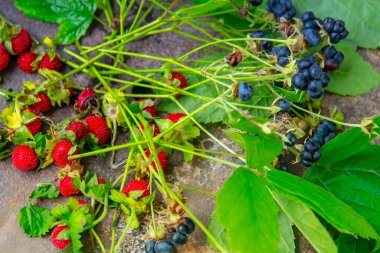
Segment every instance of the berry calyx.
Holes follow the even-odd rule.
[[[172,84],[170,85],[175,86],[178,87],[176,88],[182,89],[186,87],[187,87],[187,83],[186,79],[181,73],[175,72],[171,72],[170,76],[169,77],[169,82],[170,80]],[[176,86],[174,82],[176,80],[180,81],[179,82],[178,86]],[[181,96],[181,94],[176,94],[176,98],[177,97]]]
[[[38,167],[39,161],[38,157],[35,151],[35,150],[28,146],[24,145],[19,145],[13,150],[12,157],[13,165],[18,169],[22,171],[30,171],[35,169]]]

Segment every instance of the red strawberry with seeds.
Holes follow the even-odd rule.
[[[52,156],[54,161],[57,166],[62,167],[66,166],[67,165],[71,165],[73,160],[68,160],[69,152],[74,146],[71,141],[67,140],[63,140],[58,143],[57,143],[52,152]],[[72,155],[77,154],[78,154],[78,149],[76,148]]]
[[[151,106],[146,106],[142,109],[148,112],[152,117],[156,117],[157,116],[156,109],[154,105],[149,105]],[[143,102],[146,100],[144,99],[138,99],[137,102]]]
[[[27,51],[31,48],[32,44],[32,39],[28,31],[24,29],[21,29],[18,35],[11,40],[12,48],[13,52],[18,55],[23,53]]]
[[[147,180],[142,179],[138,180],[139,179],[135,179],[133,180],[132,180],[126,185],[122,191],[126,196],[132,191],[143,191],[142,195],[137,199],[140,199],[150,194],[149,183]]]
[[[74,189],[74,185],[72,181],[72,178],[68,176],[64,177],[66,178],[61,179],[58,185],[58,189],[62,196],[67,197],[74,195],[78,195],[80,192],[80,190],[76,189]]]
[[[87,135],[88,131],[88,129],[86,125],[81,121],[73,121],[66,129],[66,130],[71,131],[73,131],[75,135],[75,141],[78,141],[82,139]]]
[[[81,205],[86,205],[89,204],[85,201],[81,199],[77,198],[76,198],[80,206]]]
[[[38,116],[36,111],[33,110],[35,109],[29,108],[28,107],[29,112],[35,115],[36,115],[36,118],[33,121],[26,124],[25,125],[32,134],[33,136],[40,132],[41,131],[42,123],[42,119],[39,117],[37,117]]]
[[[8,52],[5,47],[5,46],[0,44],[0,72],[1,72],[6,69],[9,63],[9,61],[10,57]]]
[[[46,53],[43,57],[41,61],[39,63],[38,67],[39,69],[43,69],[45,68],[51,70],[53,70],[59,72],[62,66],[61,61],[58,57],[58,56],[55,55],[53,59],[51,61],[50,55]]]
[[[157,136],[160,132],[160,131],[157,125],[153,123],[149,123],[150,128],[151,127],[154,126],[153,137]],[[140,125],[142,130],[144,130],[144,126],[142,124]]]
[[[33,65],[35,64],[32,64],[36,61],[37,57],[37,55],[30,51],[29,52],[22,54],[18,56],[18,65],[21,70],[27,73],[33,73],[37,70],[36,69]]]
[[[14,150],[12,154],[12,158],[13,164],[16,168],[22,171],[30,171],[35,169],[38,167],[39,161],[38,157],[35,151],[35,150],[28,146],[24,145],[18,145]]]
[[[38,93],[37,97],[39,100],[40,101],[29,106],[33,109],[42,113],[45,113],[49,111],[51,107],[51,101],[49,97],[48,97],[46,93]]]
[[[178,122],[181,118],[186,116],[186,114],[180,113],[175,113],[167,115],[166,119],[168,119],[172,121],[174,123]]]
[[[57,248],[63,250],[70,245],[72,241],[71,240],[57,239],[57,236],[64,230],[69,228],[66,226],[57,226],[53,229],[51,237],[51,243]]]
[[[97,104],[97,95],[95,91],[93,89],[89,88],[85,88],[79,95],[78,97],[77,106],[80,110],[84,110],[88,108],[89,104],[96,106]]]
[[[186,87],[187,87],[187,82],[185,77],[180,73],[176,72],[172,72],[169,78],[170,81],[173,82],[175,78],[176,79],[179,81],[179,86],[176,88],[183,89]],[[181,94],[177,94],[176,97],[182,96],[181,95]]]
[[[106,183],[105,179],[101,178],[97,178],[98,184],[106,184]]]
[[[101,145],[105,144],[108,140],[110,136],[110,131],[104,118],[100,116],[90,115],[85,118],[90,134],[91,132],[98,140],[97,145]]]
[[[157,154],[162,170],[165,170],[167,168],[168,162],[168,157],[167,153],[163,150],[160,150]],[[151,155],[151,152],[149,148],[145,150],[145,154],[147,157],[149,159]],[[155,161],[153,160],[151,164],[153,168],[157,171],[157,169]],[[150,170],[149,166],[147,169],[148,173]]]

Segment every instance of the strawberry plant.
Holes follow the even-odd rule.
[[[0,159],[11,156],[14,167],[24,172],[46,168],[53,163],[59,167],[56,185],[42,182],[36,186],[18,217],[20,226],[29,237],[41,237],[51,232],[51,242],[56,248],[70,252],[83,252],[87,246],[80,241],[84,233],[89,233],[97,243],[101,252],[119,252],[129,229],[144,230],[145,249],[146,253],[178,252],[197,228],[207,236],[209,245],[219,252],[296,252],[294,228],[298,230],[318,252],[377,252],[380,226],[376,217],[380,214],[378,148],[373,142],[380,133],[380,118],[376,116],[365,118],[359,123],[345,122],[343,114],[335,107],[324,104],[324,94],[329,91],[342,95],[360,95],[378,85],[379,75],[356,51],[357,46],[378,47],[378,40],[364,40],[360,33],[373,28],[352,17],[348,22],[349,13],[331,10],[330,5],[343,4],[341,0],[319,3],[297,0],[246,1],[236,0],[193,0],[193,6],[150,0],[148,8],[143,1],[116,1],[112,4],[118,7],[117,19],[110,1],[26,0],[14,4],[28,17],[61,24],[54,42],[60,44],[76,43],[76,52],[67,47],[58,52],[51,38],[46,38],[43,45],[32,45],[30,37],[21,40],[17,36],[29,34],[26,30],[3,21],[1,31],[0,71],[6,69],[12,55],[17,54],[20,68],[27,73],[38,71],[42,81],[24,83],[19,92],[4,89],[0,92],[10,103],[1,114]],[[230,176],[215,194],[170,180],[171,158],[176,153],[181,153],[184,163],[191,164],[194,157],[231,167]],[[160,56],[126,50],[128,45],[146,37],[172,32],[183,36],[196,46],[182,55]],[[214,196],[215,210],[210,210],[211,224],[203,224],[186,203],[186,190]],[[94,46],[82,45],[78,39],[83,36],[93,19],[110,32],[102,44]],[[104,163],[104,169],[112,168],[113,178],[101,179],[81,162],[93,156],[105,157],[106,153],[112,153],[109,164]],[[60,122],[54,122],[47,112],[71,105],[76,113]],[[83,72],[99,83],[94,88],[82,87],[71,80],[79,72]],[[94,228],[112,214],[111,238],[101,238]],[[35,199],[55,199],[60,195],[68,200],[50,209],[38,206]],[[137,68],[129,65],[129,58],[159,63],[156,68]],[[196,141],[207,135],[224,150],[205,149]],[[234,145],[227,144],[209,129],[210,124],[221,126],[224,134]],[[356,4],[348,3],[355,11],[373,16],[377,12]],[[126,150],[122,163],[116,164],[115,153],[120,150]],[[121,216],[124,220],[123,230],[117,234],[116,222]],[[116,144],[123,131],[128,133],[122,144]],[[153,11],[160,14],[151,22],[147,18]],[[103,13],[105,20],[95,12],[97,8]],[[67,72],[60,73],[63,63]]]

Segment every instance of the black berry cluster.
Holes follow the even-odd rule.
[[[178,229],[174,229],[170,231],[169,230],[170,239],[166,240],[162,240],[155,242],[150,240],[145,243],[145,252],[148,253],[173,253],[174,251],[174,245],[183,245],[187,242],[188,238],[188,236],[186,235],[193,233],[195,230],[195,224],[191,218],[185,217],[185,221],[176,228]]]
[[[272,48],[272,49],[269,53],[269,55],[276,55],[277,57],[277,64],[282,67],[284,67],[289,63],[289,59],[291,55],[291,52],[288,47],[284,46],[279,46],[281,47],[276,47]]]
[[[277,106],[281,109],[279,113],[290,113],[291,105],[289,101],[290,100],[284,99],[279,99],[277,102]]]
[[[342,52],[335,50],[337,49],[333,46],[326,46],[322,48],[322,53],[324,57],[324,69],[328,71],[333,71],[339,68],[340,64],[342,64],[344,60],[344,56]]]
[[[280,21],[281,17],[287,20],[291,20],[296,14],[296,10],[293,5],[291,0],[269,0],[267,3],[267,10],[273,13],[278,21]]]
[[[261,0],[248,0],[248,3],[252,6],[257,6],[261,5],[263,1]]]
[[[258,41],[258,43],[260,46],[260,50],[264,51],[268,51],[272,49],[273,43],[270,41],[260,40],[262,41]],[[265,33],[261,30],[260,30],[250,33],[249,36],[251,38],[271,38],[270,36],[263,34]]]
[[[288,169],[288,167],[284,159],[282,154],[281,153],[278,157],[278,162],[279,162],[276,167],[278,170],[287,171]]]
[[[344,21],[340,20],[335,20],[334,18],[328,17],[323,20],[323,29],[327,32],[331,43],[335,44],[339,42],[341,40],[347,37],[349,33],[345,27],[345,25]]]
[[[298,89],[307,90],[308,96],[312,99],[318,99],[322,96],[323,92],[323,88],[329,84],[330,80],[329,76],[327,74],[320,66],[316,61],[316,59],[313,55],[308,57],[297,61],[297,65],[298,73],[292,77],[292,86]]]
[[[310,45],[315,46],[319,44],[321,40],[321,37],[319,33],[321,26],[322,21],[314,16],[313,12],[305,12],[301,15],[301,19],[303,23],[302,32],[305,38]]]
[[[289,140],[284,142],[286,146],[294,146],[296,144],[297,140],[297,138],[295,134],[290,132],[289,132],[285,134],[285,137]]]
[[[304,146],[304,150],[301,154],[301,160],[302,164],[308,167],[312,165],[314,162],[318,161],[321,157],[320,147],[332,139],[337,135],[335,134],[336,128],[336,124],[332,122],[327,120],[323,120],[318,126],[314,135],[313,135],[305,142]]]
[[[254,93],[254,91],[252,85],[249,83],[243,82],[239,84],[238,89],[238,95],[241,101],[249,101],[252,97]]]

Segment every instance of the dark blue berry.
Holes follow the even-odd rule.
[[[186,234],[184,233],[178,232],[174,234],[172,238],[173,243],[178,245],[182,245],[186,243],[188,238]]]
[[[148,253],[155,253],[154,250],[155,242],[150,240],[148,240],[147,242],[146,240],[145,247],[145,252]]]
[[[293,75],[291,80],[292,84],[293,87],[297,89],[301,89],[303,90],[307,89],[307,83],[304,77],[300,74],[297,74]]]
[[[334,132],[336,129],[336,124],[334,122],[327,120],[323,120],[321,124],[322,124],[328,127],[328,128],[330,132]]]
[[[310,75],[312,78],[317,79],[321,76],[322,72],[322,70],[320,66],[316,63],[314,63],[309,69]]]
[[[285,162],[281,162],[278,167],[279,170],[283,171],[287,171],[288,169],[287,164]]]
[[[249,101],[252,97],[254,93],[254,91],[251,85],[252,84],[246,83],[240,83],[238,89],[238,95],[241,101]]]
[[[189,229],[189,234],[194,232],[195,230],[195,224],[193,220],[187,217],[185,217],[185,222],[183,224],[187,226]]]
[[[289,140],[285,142],[284,141],[285,145],[289,146],[293,146],[295,145],[297,141],[297,136],[296,138],[295,134],[288,132],[290,133],[286,133],[285,136],[285,137]]]
[[[289,59],[286,57],[280,57],[277,62],[278,65],[282,67],[284,67],[289,63]]]
[[[336,48],[333,46],[326,46],[322,48],[322,53],[323,51],[324,56],[331,59],[334,58],[334,57],[337,52]]]
[[[313,161],[313,157],[312,152],[309,152],[304,150],[304,151],[301,152],[301,160],[306,161],[311,161],[309,162]]]
[[[330,78],[328,74],[325,72],[323,72],[320,77],[320,81],[322,82],[324,88],[327,87],[330,82]]]
[[[296,63],[298,70],[304,70],[309,68],[311,64],[308,59],[300,59],[302,60],[297,60]]]
[[[261,30],[257,30],[259,31],[255,31],[249,34],[249,37],[252,38],[262,38],[264,36],[264,32]]]
[[[340,33],[341,37],[341,39],[345,39],[349,34],[349,32],[345,29],[344,31]]]
[[[333,32],[340,33],[344,31],[345,29],[345,24],[344,22],[340,20],[336,20],[336,21],[333,28]]]
[[[309,98],[313,99],[317,99],[321,98],[323,94],[323,90],[307,90],[307,94]]]
[[[315,162],[317,161],[321,158],[321,154],[320,150],[318,150],[314,152],[313,151],[312,156],[313,160],[311,161]]]
[[[339,42],[342,38],[340,34],[338,33],[333,32],[329,35],[330,41],[331,43],[335,44]]]
[[[336,134],[334,132],[330,132],[324,139],[325,144],[326,143],[332,139],[335,138]]]
[[[260,42],[260,44],[261,50],[268,51],[272,48],[273,44],[271,41],[264,41],[266,40]],[[264,35],[263,38],[271,38],[270,36],[266,35]]]
[[[324,19],[322,23],[323,25],[324,30],[328,33],[331,33],[333,30],[335,23],[335,19],[328,17]]]
[[[155,243],[154,248],[155,253],[172,253],[174,252],[174,248],[172,243],[166,240],[162,240]]]
[[[320,145],[317,143],[311,140],[308,140],[304,145],[304,149],[309,152],[314,152],[320,148]]]
[[[291,8],[282,15],[282,17],[286,19],[287,20],[292,20],[290,19],[296,15],[296,9],[293,7]]]
[[[313,91],[323,91],[323,83],[319,80],[311,80],[308,85],[308,90]]]
[[[315,46],[319,44],[321,40],[321,38],[318,31],[314,29],[305,29],[302,31],[307,41],[310,45]]]
[[[314,20],[315,17],[313,12],[309,11],[302,13],[301,18],[302,22],[311,21],[309,20]]]
[[[344,56],[342,52],[337,52],[333,57],[333,58],[339,65],[343,63],[344,59]]]
[[[284,46],[280,46],[278,50],[278,55],[281,57],[289,57],[291,54],[291,52],[288,47]]]
[[[338,69],[339,67],[339,65],[337,61],[333,59],[326,59],[324,65],[324,69],[328,71],[334,71]]]
[[[310,73],[309,69],[306,69],[299,72],[299,74],[303,77],[301,78],[308,79],[310,78]]]
[[[290,112],[290,108],[291,104],[290,104],[289,100],[285,99],[281,99],[277,101],[277,106],[281,108],[283,110],[281,111]]]
[[[313,162],[311,161],[303,160],[301,161],[304,166],[308,167],[312,166]]]
[[[324,137],[328,135],[330,132],[329,128],[325,125],[324,124],[320,124],[320,126],[319,124],[316,130],[317,133]]]
[[[185,234],[189,234],[189,230],[190,231],[188,227],[186,225],[182,224],[180,224],[177,229],[178,232]]]
[[[319,144],[321,146],[325,143],[324,138],[325,140],[325,137],[317,133],[313,135],[310,139],[315,142]]]
[[[253,6],[257,6],[261,5],[263,1],[261,0],[248,0],[249,4]]]
[[[310,20],[303,23],[303,29],[309,29],[318,30],[319,28],[319,27],[315,21],[314,20]]]

